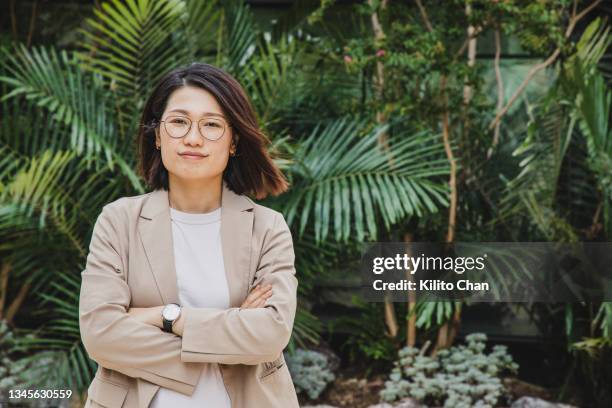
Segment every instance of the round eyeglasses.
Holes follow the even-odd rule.
[[[206,117],[208,118],[203,118],[198,121],[198,129],[202,137],[212,141],[220,139],[224,134],[227,128],[232,126],[221,119],[213,117]],[[193,123],[190,118],[183,116],[169,116],[164,120],[158,122],[163,125],[165,130],[171,138],[180,139],[187,135],[190,131]]]

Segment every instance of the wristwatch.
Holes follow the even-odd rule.
[[[163,330],[167,332],[172,332],[172,327],[175,321],[180,317],[181,311],[181,306],[176,303],[170,303],[165,305],[162,311]]]

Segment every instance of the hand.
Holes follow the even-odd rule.
[[[265,303],[268,298],[272,296],[272,285],[268,284],[263,287],[259,283],[248,295],[247,297],[240,307],[241,308],[253,308],[264,307]]]

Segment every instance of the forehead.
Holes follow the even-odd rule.
[[[215,97],[211,93],[204,89],[191,86],[186,86],[177,89],[169,96],[166,106],[165,113],[171,113],[182,114],[195,117],[206,115],[218,115],[223,116],[223,112]]]

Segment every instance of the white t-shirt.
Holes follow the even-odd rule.
[[[207,213],[190,213],[182,212],[170,207],[176,272],[180,303],[187,306],[225,309],[229,308],[229,290],[225,274],[220,235],[221,207]],[[203,363],[202,373],[192,395],[188,396],[160,386],[150,405],[151,408],[231,408],[231,402],[226,389],[217,363]]]

